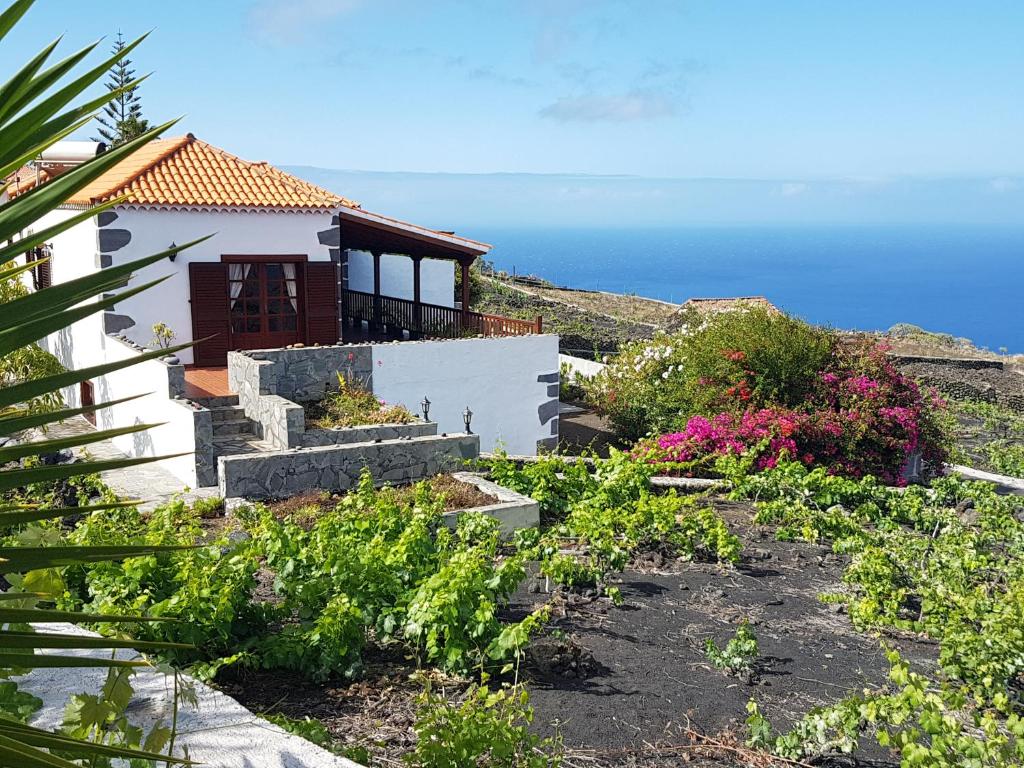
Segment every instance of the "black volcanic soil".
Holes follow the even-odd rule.
[[[569,753],[590,766],[694,765],[714,757],[693,749],[692,730],[709,735],[732,731],[743,740],[746,701],[756,698],[764,714],[781,727],[815,707],[885,681],[888,667],[877,640],[855,630],[844,613],[817,600],[820,593],[840,590],[844,561],[823,546],[775,541],[771,531],[750,525],[749,505],[721,500],[714,503],[744,543],[744,561],[736,567],[668,560],[657,553],[642,554],[621,578],[622,606],[574,594],[545,594],[543,581],[529,576],[508,607],[512,619],[550,600],[554,616],[541,637],[533,641],[520,674],[527,682],[535,710],[534,729],[544,736],[559,732]],[[287,674],[265,673],[220,683],[222,689],[256,712],[280,712],[293,717],[311,716],[322,721],[342,745],[366,747],[379,765],[392,765],[413,743],[414,698],[421,688],[409,679],[415,668],[399,655],[369,654],[366,677],[358,682],[307,683]],[[712,668],[703,652],[707,637],[723,645],[743,619],[751,621],[762,654],[752,679],[740,679]],[[937,647],[911,638],[886,637],[913,665],[926,670],[933,665]],[[466,688],[464,681],[435,679],[435,686],[456,699]],[[729,753],[719,750],[717,764],[730,764]],[[866,750],[865,757],[885,758],[878,748]]]

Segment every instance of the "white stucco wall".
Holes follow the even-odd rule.
[[[421,302],[449,307],[454,307],[455,265],[452,261],[424,258],[421,263]],[[384,295],[413,300],[413,264],[411,259],[405,255],[381,254],[381,291]],[[349,289],[373,293],[373,255],[364,251],[349,251]]]
[[[537,451],[537,441],[554,437],[552,423],[557,424],[558,393],[558,337],[553,335],[409,342],[373,345],[373,392],[389,403],[401,403],[417,414],[425,394],[431,402],[430,417],[437,422],[441,432],[460,432],[464,430],[462,414],[467,405],[473,413],[472,430],[481,437],[481,451],[492,451],[501,446],[511,454],[534,455]]]
[[[129,457],[139,457],[186,453],[190,454],[163,461],[161,465],[190,487],[196,488],[195,460],[191,454],[195,448],[193,412],[181,402],[169,399],[167,367],[156,360],[150,360],[92,379],[95,403],[99,403],[136,395],[144,396],[95,413],[97,429],[109,429],[145,423],[160,423],[158,427],[139,433],[117,437],[111,442]],[[43,345],[68,368],[79,368],[124,360],[139,356],[140,352],[102,333],[98,316],[93,316],[45,339]],[[67,407],[81,406],[79,386],[62,390]]]
[[[583,358],[563,354],[559,354],[559,360],[560,364],[566,364],[572,372],[586,378],[593,377],[597,375],[606,368],[606,364],[599,362]]]
[[[84,221],[57,235],[48,241],[52,244],[51,275],[52,283],[64,282],[96,271],[95,256],[97,249],[97,234],[96,219],[92,218]],[[67,220],[79,213],[79,211],[58,209],[48,213],[23,232],[25,237],[34,232],[38,232]],[[31,277],[26,274],[27,284],[31,286]],[[23,264],[23,257],[18,261]]]
[[[166,249],[173,242],[179,244],[207,235],[215,235],[208,240],[180,253],[174,262],[165,260],[141,270],[133,280],[132,285],[170,274],[168,280],[147,292],[118,304],[115,311],[135,319],[135,326],[123,332],[136,343],[147,345],[152,341],[152,325],[163,321],[175,332],[178,342],[192,340],[192,327],[188,265],[193,262],[219,262],[222,255],[306,255],[309,261],[330,261],[329,249],[319,243],[317,233],[331,228],[331,214],[276,211],[221,210],[217,211],[185,211],[118,208],[118,218],[104,229],[125,229],[131,232],[131,242],[111,254],[116,265]],[[192,350],[186,350],[178,355],[185,364],[192,362]]]
[[[145,423],[161,423],[158,427],[113,439],[114,445],[129,456],[138,457],[186,453],[186,455],[163,461],[159,464],[191,488],[196,488],[195,458],[192,454],[195,449],[195,436],[193,411],[182,402],[168,398],[167,366],[157,360],[149,360],[103,376],[94,381],[96,402],[112,400],[145,393],[151,393],[137,399],[97,413],[97,428],[108,429]],[[111,338],[108,350],[108,361],[133,357],[140,353]]]

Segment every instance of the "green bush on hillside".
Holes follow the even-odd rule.
[[[633,441],[648,434],[682,428],[690,416],[727,410],[738,411],[771,405],[792,406],[801,403],[814,386],[818,372],[824,368],[837,343],[830,332],[776,311],[755,307],[695,318],[675,333],[627,345],[586,389],[589,402],[607,415],[622,437]]]

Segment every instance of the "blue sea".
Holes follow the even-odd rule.
[[[1024,227],[902,226],[848,227],[807,227],[733,226],[625,229],[476,229],[473,234],[495,245],[490,257],[498,269],[540,276],[563,286],[626,292],[679,303],[688,298],[763,295],[785,310],[812,322],[845,329],[884,330],[901,321],[967,338],[988,349],[1024,353]]]

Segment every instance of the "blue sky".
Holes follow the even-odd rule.
[[[978,175],[1017,176],[1024,172],[1024,2],[902,2],[579,0],[434,0],[428,3],[399,0],[236,0],[154,2],[40,0],[14,38],[0,45],[0,60],[7,69],[62,31],[69,47],[121,29],[128,35],[155,30],[134,57],[138,70],[155,72],[142,88],[146,116],[155,119],[185,113],[183,127],[242,156],[284,164],[393,171],[633,174],[642,176],[795,179]]]

